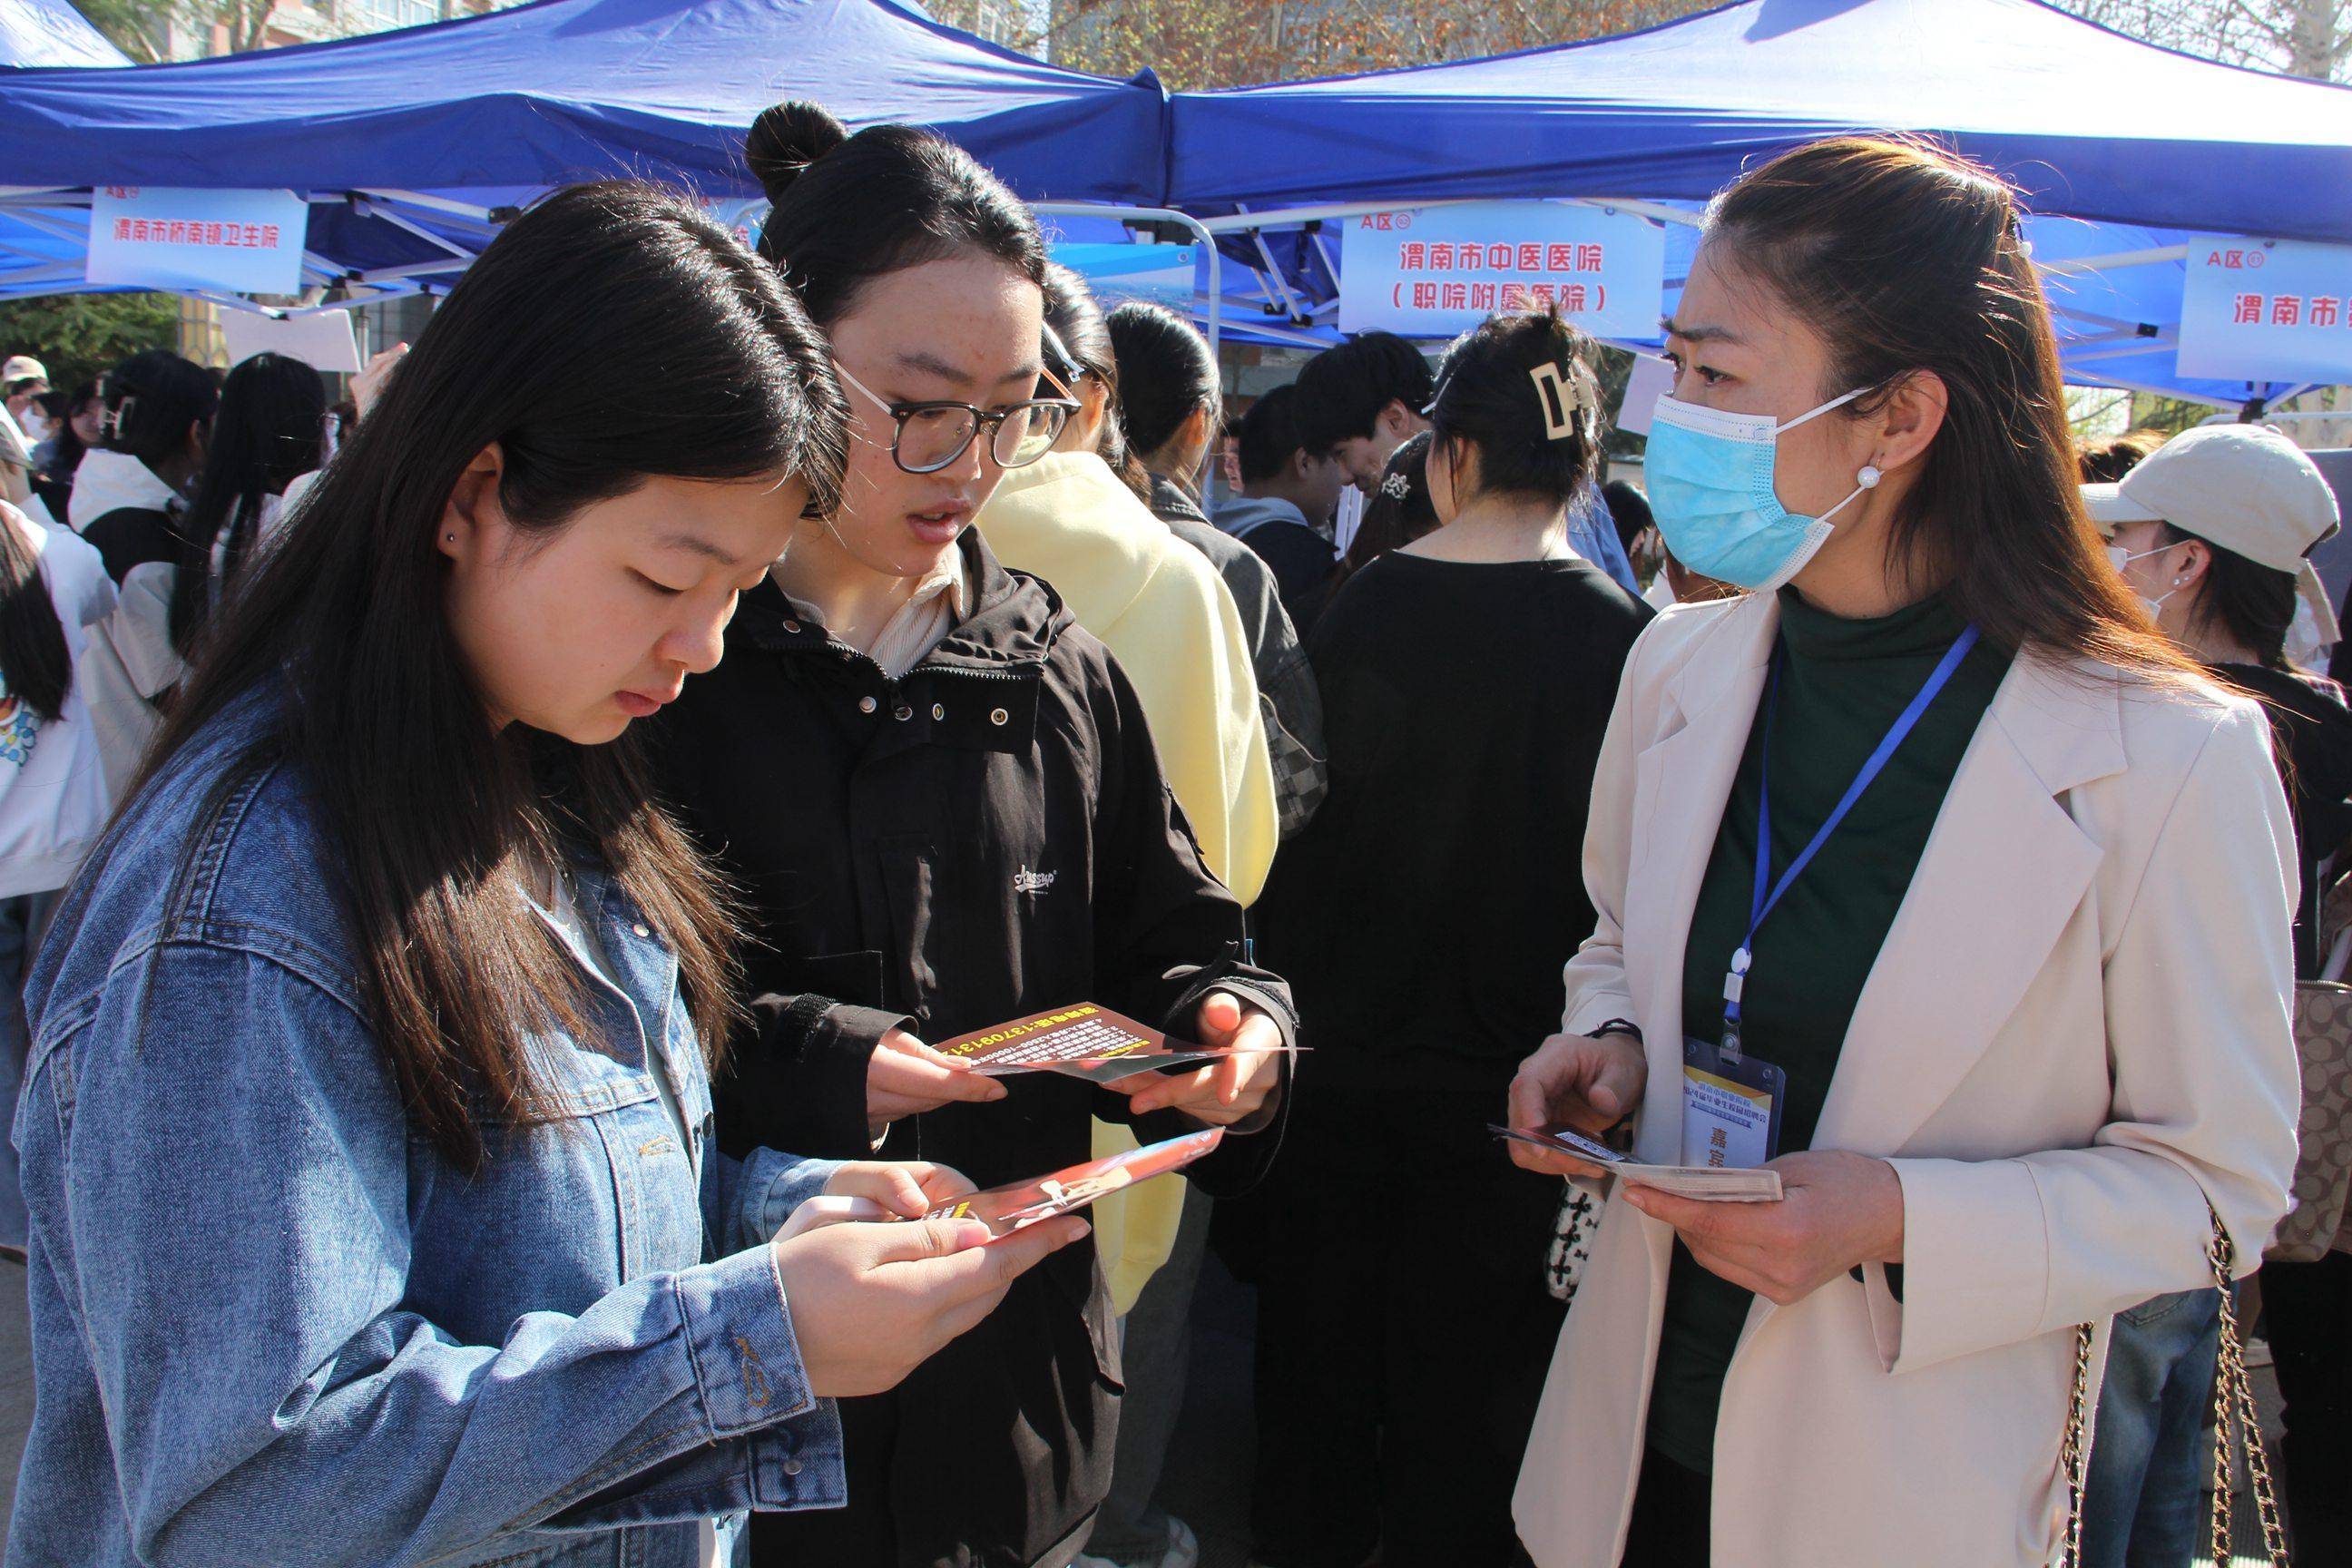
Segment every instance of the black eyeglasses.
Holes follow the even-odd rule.
[[[844,381],[891,416],[895,427],[890,447],[895,463],[903,471],[918,474],[935,473],[958,460],[984,428],[989,431],[991,456],[1000,467],[1010,470],[1032,464],[1051,450],[1078,404],[1069,399],[1032,399],[992,411],[946,399],[893,405],[867,387],[836,361],[836,369]]]

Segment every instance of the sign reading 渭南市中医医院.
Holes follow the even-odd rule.
[[[92,283],[140,286],[152,289],[292,295],[302,289],[301,260],[307,230],[308,203],[289,190],[101,187],[93,192],[86,277]]]
[[[1452,336],[1496,313],[1557,307],[1571,323],[1598,337],[1654,337],[1663,298],[1664,248],[1663,229],[1645,218],[1597,206],[1550,201],[1496,201],[1370,214],[1339,220],[1342,232],[1339,327],[1349,332],[1381,330],[1423,338]]]
[[[2301,242],[2209,237],[2190,241],[2176,360],[2182,376],[2231,380],[2352,382],[2352,247]]]

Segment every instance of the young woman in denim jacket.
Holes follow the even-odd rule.
[[[624,731],[715,661],[735,598],[837,484],[845,416],[818,335],[772,271],[690,207],[638,185],[565,192],[510,226],[451,295],[369,422],[201,650],[131,799],[71,895],[26,988],[34,1045],[16,1129],[29,1209],[37,1406],[7,1548],[12,1564],[702,1564],[725,1553],[742,1510],[837,1507],[845,1498],[834,1397],[884,1389],[995,1305],[1014,1274],[1084,1231],[1074,1219],[982,1249],[961,1225],[842,1225],[770,1241],[803,1196],[839,1193],[915,1215],[967,1184],[944,1168],[720,1156],[711,1146],[707,1048],[731,1026],[735,926],[701,863],[647,795]],[[653,410],[606,373],[613,363],[659,363],[667,395]]]

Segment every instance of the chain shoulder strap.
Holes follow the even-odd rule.
[[[2232,1537],[2231,1458],[2235,1442],[2243,1442],[2251,1486],[2255,1499],[2266,1560],[2276,1568],[2290,1568],[2287,1544],[2238,1330],[2232,1290],[2234,1252],[2232,1241],[2216,1214],[2207,1252],[2220,1294],[2220,1340],[2215,1386],[2216,1414],[2212,1487],[2211,1537],[2217,1563],[2230,1563]]]
[[[2274,1568],[2291,1568],[2286,1540],[2239,1335],[2233,1299],[2234,1247],[2224,1226],[2208,1205],[2211,1226],[2207,1253],[2220,1300],[2220,1341],[2217,1358],[2210,1534],[2214,1562],[2232,1562],[2233,1503],[2231,1488],[2231,1455],[2242,1441],[2262,1530],[2266,1561]],[[2066,1476],[2069,1510],[2060,1559],[2061,1568],[2081,1568],[2083,1510],[2090,1447],[2090,1388],[2094,1324],[2084,1323],[2077,1327],[2074,1378],[2061,1452]]]

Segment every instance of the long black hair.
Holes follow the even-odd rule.
[[[1105,416],[1096,441],[1097,453],[1137,498],[1148,505],[1151,496],[1151,476],[1128,443],[1121,416],[1122,400],[1118,363],[1104,312],[1082,277],[1066,265],[1051,264],[1045,274],[1044,321],[1052,335],[1045,358],[1061,374],[1094,379],[1106,392]]]
[[[176,522],[177,572],[169,619],[171,639],[184,656],[191,650],[214,602],[214,552],[221,552],[220,584],[225,590],[249,551],[257,531],[263,497],[281,495],[292,479],[320,466],[326,400],[324,382],[313,366],[288,356],[262,353],[236,365],[226,380],[201,478],[187,513]]]
[[[2195,613],[2199,620],[2220,626],[2232,640],[2252,650],[2259,666],[2282,672],[2291,667],[2284,650],[2299,605],[2297,577],[2171,524],[2158,522],[2158,546],[2169,546],[2194,540],[2206,544],[2210,558],[2196,597]]]
[[[171,479],[163,471],[193,456],[190,436],[209,424],[218,409],[219,394],[210,373],[179,355],[159,348],[131,356],[107,374],[100,387],[105,409],[101,447],[137,458],[161,478]]]
[[[1742,279],[1759,284],[1825,342],[1831,366],[1821,396],[1873,389],[1833,418],[1857,418],[1880,409],[1908,375],[1930,372],[1948,395],[1941,425],[1890,525],[1886,565],[1895,575],[1943,595],[1998,648],[2073,656],[2168,679],[2190,675],[2194,664],[2151,627],[2107,560],[2083,502],[2056,342],[2045,296],[2024,239],[2018,197],[2000,178],[1922,140],[1843,136],[1797,148],[1744,174],[1714,199],[1702,235],[1702,248]]]
[[[449,293],[373,411],[210,629],[132,795],[246,692],[282,685],[286,715],[259,748],[295,765],[317,801],[366,1004],[418,1130],[452,1161],[471,1169],[482,1156],[481,1120],[530,1121],[538,1082],[525,1042],[533,1030],[583,1024],[575,972],[522,901],[520,876],[573,844],[593,852],[677,955],[682,985],[706,1052],[722,1050],[734,1013],[737,923],[709,869],[658,805],[630,736],[593,748],[491,723],[448,622],[446,565],[435,538],[462,471],[493,442],[502,450],[499,510],[520,531],[552,534],[590,504],[628,494],[652,476],[719,481],[797,474],[822,508],[836,500],[848,416],[820,334],[773,272],[691,205],[635,182],[562,190],[508,226]],[[612,364],[659,364],[664,395],[649,405]]]
[[[931,132],[907,125],[873,125],[852,136],[835,117],[815,103],[787,100],[761,112],[747,135],[744,157],[772,205],[759,243],[760,252],[785,274],[819,325],[830,327],[850,310],[859,289],[876,277],[973,251],[993,258],[1043,288],[1046,248],[1029,209],[966,152]]]

